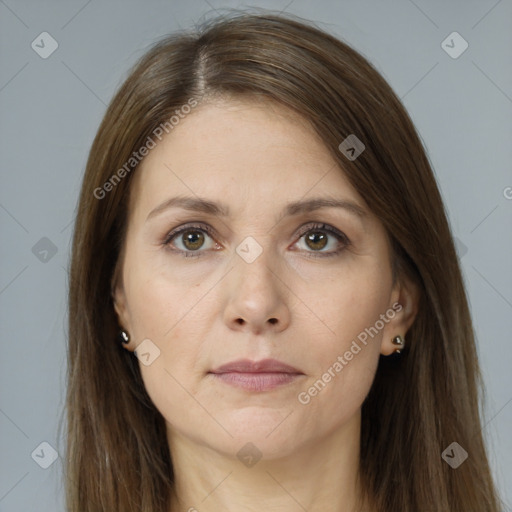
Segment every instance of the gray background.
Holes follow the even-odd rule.
[[[402,99],[422,137],[438,179],[457,241],[474,318],[487,394],[484,422],[494,474],[508,504],[512,502],[511,384],[512,280],[511,248],[512,204],[512,4],[511,0],[451,1],[404,0],[390,1],[321,1],[289,0],[261,1],[251,4],[218,0],[171,1],[42,1],[0,0],[0,154],[1,162],[0,215],[1,239],[0,302],[1,355],[0,362],[0,511],[63,511],[62,461],[60,457],[46,470],[39,465],[51,462],[49,447],[37,448],[45,441],[62,454],[64,445],[56,431],[63,408],[65,381],[67,269],[74,211],[87,154],[107,104],[134,62],[154,40],[176,29],[185,28],[218,9],[252,5],[286,11],[317,22],[323,28],[344,39],[374,63]],[[58,50],[43,60],[30,45],[45,30],[58,42]],[[458,58],[452,58],[440,44],[455,30],[470,44]],[[461,41],[454,40],[452,52],[461,48]]]

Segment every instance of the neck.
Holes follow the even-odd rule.
[[[363,509],[358,481],[360,426],[360,414],[355,417],[341,428],[298,448],[291,454],[269,460],[264,457],[251,467],[247,467],[235,456],[217,451],[208,446],[200,445],[170,429],[168,435],[175,478],[175,486],[171,512],[185,511],[190,512],[238,511],[257,512],[271,510],[321,512],[355,512]],[[369,510],[366,505],[363,510]]]

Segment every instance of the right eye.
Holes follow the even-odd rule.
[[[169,233],[163,243],[166,246],[171,250],[180,253],[185,257],[193,257],[200,256],[202,252],[213,249],[212,244],[216,244],[212,238],[213,234],[213,229],[209,226],[205,224],[190,224],[181,227]],[[203,251],[200,250],[204,245],[208,237],[211,241],[210,246]],[[219,247],[217,243],[217,248]]]

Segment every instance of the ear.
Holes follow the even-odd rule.
[[[126,331],[130,337],[132,332],[129,312],[128,310],[126,296],[122,279],[120,279],[118,269],[115,270],[111,283],[111,295],[114,308],[120,328]],[[123,347],[132,352],[135,348],[135,344],[133,339],[130,339],[128,344],[123,343]]]
[[[397,346],[392,343],[392,339],[399,334],[405,339],[405,347],[407,344],[406,334],[416,318],[418,311],[420,292],[417,284],[407,277],[401,277],[396,283],[391,294],[391,298],[388,311],[386,315],[389,319],[383,330],[383,337],[381,343],[381,349],[380,353],[383,355],[389,355],[395,352]]]

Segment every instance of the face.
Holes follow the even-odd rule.
[[[324,145],[306,123],[287,110],[272,105],[226,100],[199,106],[176,126],[146,157],[133,178],[127,233],[114,300],[119,322],[132,338],[126,349],[136,350],[146,390],[167,423],[169,439],[181,438],[233,456],[249,440],[268,458],[282,457],[359,421],[361,405],[371,385],[380,355],[392,353],[391,337],[405,333],[413,319],[407,287],[392,282],[390,243],[382,225],[348,181]],[[264,360],[276,360],[265,367]]]

